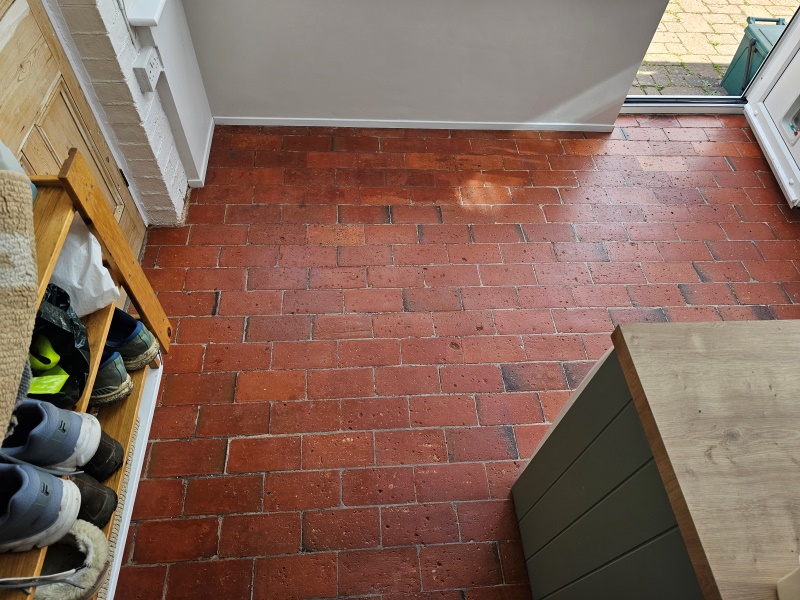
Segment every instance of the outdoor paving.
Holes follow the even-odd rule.
[[[747,24],[747,17],[784,17],[788,21],[798,7],[798,0],[671,0],[630,90],[629,94],[666,95],[728,95],[720,82],[738,47]]]

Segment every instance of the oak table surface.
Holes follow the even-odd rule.
[[[613,341],[681,531],[706,598],[764,600],[776,598],[776,581],[797,568],[800,530],[800,321],[764,321],[672,324],[624,324],[613,333]]]

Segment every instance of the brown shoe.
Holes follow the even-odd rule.
[[[95,478],[83,473],[69,477],[79,488],[81,495],[80,511],[77,518],[88,522],[101,529],[107,525],[115,511],[118,503],[117,494],[110,488],[101,484]]]
[[[98,481],[103,482],[121,467],[124,457],[124,451],[120,443],[102,431],[99,447],[88,463],[81,467],[83,471]]]

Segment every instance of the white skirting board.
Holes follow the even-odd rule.
[[[109,577],[107,599],[113,599],[125,551],[126,540],[131,519],[139,481],[144,463],[148,439],[156,405],[158,393],[163,372],[163,364],[156,369],[148,369],[138,413],[139,427],[133,451],[129,458],[131,462],[130,479],[127,484],[127,490],[126,499],[121,517],[115,553],[113,557]]]
[[[581,124],[554,122],[500,122],[454,121],[401,120],[379,119],[337,119],[315,118],[273,118],[230,116],[214,116],[214,122],[218,125],[279,126],[290,126],[360,128],[401,128],[424,129],[485,130],[533,130],[611,132],[614,125],[585,123]]]

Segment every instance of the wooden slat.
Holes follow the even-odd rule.
[[[64,189],[60,181],[57,176],[53,175],[30,175],[29,178],[34,185],[38,188],[47,187],[56,187],[60,189]]]
[[[59,253],[62,247],[74,217],[74,210],[71,198],[61,188],[41,188],[33,206],[34,220],[34,231],[36,242],[38,282],[38,296],[37,305],[40,304],[58,258]]]
[[[22,553],[6,553],[0,554],[0,573],[3,577],[20,576],[32,576],[40,574],[46,553],[46,548],[35,549]],[[24,600],[29,597],[21,590],[0,590],[0,600]]]
[[[691,564],[687,556],[679,531],[675,528],[576,582],[546,597],[546,600],[597,600],[602,599],[625,600],[704,600],[693,573]]]
[[[541,598],[565,586],[675,526],[676,522],[654,462],[651,461],[527,561],[535,598]]]
[[[520,521],[520,530],[524,553],[526,559],[539,550],[653,457],[650,450],[634,405],[631,401],[623,410],[567,470]]]
[[[95,380],[101,361],[106,339],[114,313],[115,304],[113,303],[89,315],[82,320],[86,328],[90,351],[89,374],[80,400],[74,409],[78,412],[86,412]]]
[[[604,428],[609,424],[630,399],[622,372],[615,355],[611,352],[597,363],[568,401],[526,468],[512,488],[512,492],[517,518],[521,518]]]
[[[163,350],[168,352],[172,330],[171,326],[137,259],[128,244],[120,234],[120,229],[103,196],[84,158],[73,147],[58,176],[90,230],[94,233],[104,248],[112,275],[124,286],[143,321],[159,341]]]
[[[626,324],[617,329],[612,338],[692,562],[707,598],[730,600],[775,600],[777,580],[797,568],[798,534],[800,530],[800,433],[797,425],[800,421],[800,371],[796,362],[800,351],[800,321],[649,324]]]
[[[103,408],[99,411],[97,417],[101,424],[103,431],[121,443],[125,453],[124,463],[119,470],[102,484],[112,488],[118,495],[122,489],[124,476],[135,425],[144,388],[144,383],[148,367],[144,368],[131,374],[134,385],[133,391],[129,397],[122,401],[111,406]],[[104,530],[107,536],[110,536],[113,521],[113,517]],[[123,551],[119,547],[117,551]]]

